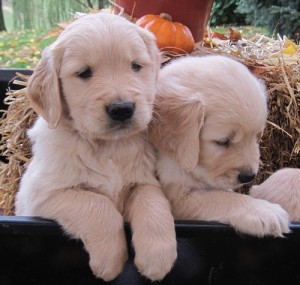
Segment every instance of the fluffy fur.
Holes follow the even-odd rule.
[[[300,169],[290,168],[285,168],[280,170],[279,170],[273,174],[265,181],[262,184],[253,186],[250,190],[250,196],[257,198],[266,200],[273,203],[276,203],[282,206],[288,213],[291,221],[298,222],[300,221]]]
[[[130,222],[133,232],[132,238],[135,251],[135,263],[140,273],[152,280],[162,279],[170,270],[176,258],[176,240],[173,219],[168,201],[165,197],[155,176],[155,155],[153,147],[147,142],[146,129],[151,118],[157,74],[160,64],[154,36],[119,16],[103,14],[83,16],[66,29],[52,46],[45,51],[28,84],[28,94],[31,105],[41,117],[37,121],[28,134],[33,144],[33,158],[21,181],[20,188],[16,198],[16,215],[37,216],[56,220],[69,235],[82,240],[90,256],[90,266],[95,275],[107,281],[113,279],[120,273],[127,258],[127,248],[123,224],[124,220]]]
[[[289,231],[287,213],[278,205],[237,193],[231,190],[254,179],[259,167],[259,141],[263,132],[267,116],[267,110],[265,89],[262,83],[251,74],[244,65],[226,57],[218,56],[209,56],[201,58],[188,57],[174,61],[162,69],[158,77],[157,94],[154,110],[154,115],[149,132],[152,141],[160,152],[157,167],[158,174],[165,193],[170,202],[175,219],[184,219],[216,221],[232,225],[238,231],[258,236],[270,235],[279,236]]]

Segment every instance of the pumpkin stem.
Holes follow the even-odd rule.
[[[169,14],[165,13],[161,13],[160,16],[162,18],[166,20],[168,20],[172,22],[172,18]]]

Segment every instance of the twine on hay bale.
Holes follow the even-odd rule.
[[[233,57],[248,66],[251,71],[265,82],[268,90],[268,105],[269,111],[268,122],[261,143],[261,163],[259,173],[254,183],[259,184],[275,171],[283,167],[300,167],[300,59],[299,48],[297,53],[292,56],[283,55],[282,50],[283,44],[282,40],[275,40],[261,36],[253,40],[243,40],[236,44],[227,43],[210,47],[199,45],[192,55],[199,56],[216,53]],[[1,165],[0,180],[1,185],[0,192],[0,207],[5,215],[14,215],[14,200],[21,176],[31,157],[31,147],[25,131],[32,125],[36,118],[36,114],[30,107],[26,95],[27,77],[19,74],[22,81],[13,82],[24,86],[24,89],[16,91],[9,91],[5,100],[9,106],[8,110],[3,112],[3,117],[0,123],[0,133],[1,137],[0,150],[3,156],[7,157],[9,163]],[[247,192],[249,186],[240,188],[240,192]],[[169,60],[166,56],[163,61]]]

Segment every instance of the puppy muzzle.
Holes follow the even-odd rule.
[[[131,119],[133,115],[135,110],[135,106],[134,103],[130,102],[116,102],[118,103],[113,103],[109,105],[106,107],[106,111],[109,116],[112,120],[122,122]]]

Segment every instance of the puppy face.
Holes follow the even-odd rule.
[[[200,183],[204,183],[208,188],[227,189],[232,189],[253,180],[258,170],[259,162],[259,143],[266,121],[267,113],[265,89],[262,85],[243,65],[225,57],[217,56],[211,56],[203,58],[189,58],[177,61],[164,68],[159,76],[157,103],[154,112],[158,114],[151,126],[151,136],[154,143],[161,151],[169,155],[193,176]],[[170,123],[167,123],[166,117],[176,118],[176,125],[170,127]],[[167,132],[170,134],[169,143],[161,140],[161,136]],[[187,108],[191,109],[194,105],[194,110],[187,113],[183,110]],[[177,152],[182,153],[183,149],[190,153],[182,156]],[[189,156],[193,158],[192,163],[185,163]],[[176,109],[169,108],[173,105],[182,106]],[[186,142],[193,142],[189,147]],[[173,134],[177,134],[176,139]]]
[[[257,113],[252,109],[245,105],[241,102],[240,108],[232,108],[232,105],[227,105],[220,101],[219,107],[213,106],[211,111],[207,105],[207,115],[200,133],[200,150],[199,154],[198,165],[194,171],[197,177],[201,177],[207,184],[213,188],[224,189],[233,189],[254,179],[257,173],[259,165],[259,143],[265,124],[266,112],[263,108]]]
[[[154,101],[156,75],[159,68],[159,60],[158,53],[154,38],[150,33],[122,18],[114,15],[96,14],[82,17],[67,28],[50,48],[46,50],[40,63],[29,82],[28,93],[33,108],[48,121],[50,127],[56,127],[58,123],[68,122],[76,130],[84,136],[93,139],[116,139],[133,134],[145,129],[151,118],[153,99]]]

